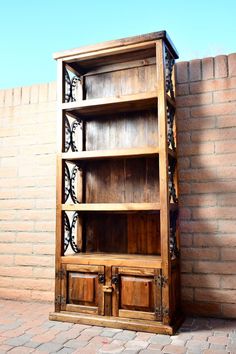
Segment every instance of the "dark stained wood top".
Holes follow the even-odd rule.
[[[136,36],[128,37],[120,39],[108,41],[92,45],[84,46],[77,48],[60,52],[54,53],[53,58],[56,59],[64,58],[75,55],[79,54],[83,54],[97,51],[102,50],[127,46],[128,45],[132,45],[144,42],[153,41],[163,39],[175,58],[179,57],[176,49],[166,31],[157,31],[159,32],[154,32],[146,34]]]

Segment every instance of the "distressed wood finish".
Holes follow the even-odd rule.
[[[178,198],[176,159],[177,155],[173,140],[176,145],[176,127],[174,119],[175,103],[171,80],[173,61],[178,55],[166,32],[162,31],[81,48],[54,55],[58,62],[58,143],[57,166],[57,205],[55,311],[49,319],[159,333],[173,334],[182,320],[180,308],[180,273],[178,224],[177,220]]]

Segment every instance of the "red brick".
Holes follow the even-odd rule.
[[[184,196],[180,196],[183,205],[188,206],[200,206],[202,205],[207,206],[211,206],[216,205],[216,196],[214,195],[186,195]]]
[[[48,84],[46,83],[42,83],[44,84],[40,84],[39,87],[39,103],[44,102],[46,102],[48,99]]]
[[[182,287],[181,289],[182,299],[185,301],[192,301],[193,299],[193,289],[191,288]]]
[[[236,99],[236,89],[229,89],[231,90],[227,90],[215,92],[213,94],[214,102],[219,103],[224,102],[228,102],[235,101]]]
[[[204,168],[206,169],[214,166],[219,168],[223,168],[226,165],[227,168],[229,164],[234,164],[235,159],[236,157],[236,153],[228,153],[227,155],[223,154],[217,155],[205,155],[195,156],[191,157],[191,166],[194,168],[199,168],[203,169]],[[218,174],[216,172],[212,174],[211,179],[210,177],[208,178],[212,180],[217,179]]]
[[[236,226],[236,221],[234,218],[234,221],[228,220],[219,220],[218,222],[219,228],[219,232],[230,233],[231,233],[235,232]]]
[[[195,142],[215,141],[225,140],[236,139],[236,129],[235,127],[233,128],[217,129],[213,129],[201,131],[197,132],[197,131],[192,132],[191,137],[192,141]]]
[[[191,81],[197,81],[201,80],[201,60],[197,59],[195,60],[191,60],[189,63],[190,80]]]
[[[236,86],[236,77],[231,77],[233,78],[219,79],[207,80],[198,82],[194,82],[190,84],[190,92],[193,94],[197,93],[201,93],[205,92],[222,90],[227,89],[235,88]]]
[[[13,89],[10,88],[10,89],[5,90],[5,106],[12,106],[13,100]]]
[[[178,107],[197,106],[199,106],[212,103],[212,93],[204,93],[200,94],[190,95],[185,96],[177,97],[176,101]]]
[[[183,285],[184,286],[196,288],[219,288],[220,286],[220,281],[221,277],[218,275],[209,274],[205,275],[201,274],[182,274],[181,279],[181,281]]]
[[[217,231],[218,229],[217,223],[210,221],[206,223],[207,222],[195,221],[181,221],[181,228],[182,232],[198,232],[203,233],[201,232],[210,233]]]
[[[236,114],[231,114],[233,115],[225,115],[219,116],[217,117],[216,126],[219,128],[231,127],[235,127],[236,125]]]
[[[235,272],[236,266],[236,262],[225,262],[219,261],[221,262],[214,262],[200,261],[194,263],[194,272],[197,273],[202,273],[221,274],[234,274]]]
[[[179,157],[178,161],[178,165],[179,169],[186,169],[190,167],[190,159],[186,157]]]
[[[192,236],[191,234],[187,234],[181,233],[183,234],[180,234],[181,243],[181,247],[185,246],[186,247],[192,246],[193,241],[192,240]]]
[[[181,272],[184,273],[192,273],[193,266],[193,262],[187,261],[183,261],[185,260],[181,261]]]
[[[48,240],[54,240],[54,232],[52,233],[46,232],[42,232],[38,231],[40,232],[18,232],[16,237],[16,241],[19,242],[34,242],[34,241],[38,243],[44,242],[46,243],[50,241]]]
[[[22,101],[21,99],[22,105],[24,105],[29,104],[30,100],[30,86],[24,86],[26,87],[22,87]]]
[[[186,248],[182,247],[181,252],[182,258],[185,260],[218,260],[219,258],[219,250],[216,248],[189,248],[191,247]]]
[[[178,130],[179,132],[188,131],[186,132],[197,130],[203,130],[211,128],[215,128],[216,122],[216,121],[215,117],[209,117],[211,118],[206,118],[199,120],[201,119],[195,118],[191,119],[181,120],[178,122]]]
[[[224,262],[225,260],[228,261],[232,261],[236,260],[236,247],[234,248],[228,248],[228,249],[226,248],[221,250],[221,258]]]
[[[207,181],[212,180],[212,178],[215,174],[215,169],[202,168],[200,169],[193,168],[193,169],[184,170],[180,170],[179,175],[179,180],[187,182],[192,181],[198,182],[203,181]]]
[[[225,192],[227,193],[221,195],[218,199],[218,204],[222,206],[236,206],[236,193],[234,193],[228,194],[226,190]]]
[[[181,220],[187,220],[191,218],[191,211],[190,209],[181,207],[180,210],[179,216]]]
[[[34,255],[32,256],[20,255],[16,255],[15,258],[15,265],[26,265],[43,266],[52,266],[54,263],[53,258],[49,256],[38,256]]]
[[[37,244],[33,245],[33,250],[34,254],[38,254],[39,255],[43,254],[48,255],[54,255],[55,251],[55,247],[54,243],[52,244]]]
[[[180,84],[176,85],[176,95],[177,97],[180,96],[189,94],[189,85],[187,84]]]
[[[191,115],[196,118],[199,117],[214,116],[219,115],[236,113],[236,102],[229,102],[227,103],[217,103],[205,106],[203,106],[195,107],[191,108]]]
[[[213,235],[203,234],[197,234],[199,235],[194,235],[193,242],[195,246],[202,247],[212,246],[215,247],[235,247],[236,245],[236,239],[234,234],[230,235],[224,234],[220,235],[220,234]]]
[[[236,278],[235,274],[233,275],[225,275],[222,277],[221,286],[222,288],[229,289],[236,289]],[[234,256],[234,261],[235,259],[235,254]]]
[[[4,107],[5,103],[5,90],[0,90],[0,107]]]
[[[191,188],[190,184],[185,183],[181,183],[180,181],[179,185],[179,189],[180,195],[189,194],[190,194],[191,190]]]
[[[26,266],[19,267],[9,266],[0,266],[0,274],[1,276],[18,277],[28,277],[32,276],[32,267]]]
[[[189,314],[194,315],[201,316],[199,315],[206,316],[220,316],[221,314],[221,305],[216,303],[202,302],[195,301],[193,302],[184,302],[183,305],[185,312]]]
[[[0,254],[6,254],[10,252],[12,254],[32,254],[32,244],[14,243],[14,247],[13,248],[11,243],[2,243],[0,249]]]
[[[235,152],[236,150],[236,141],[232,140],[233,141],[225,141],[215,142],[215,152],[218,153],[224,153]]]
[[[236,290],[228,290],[206,289],[195,289],[195,299],[198,301],[207,301],[211,302],[228,303],[235,303],[236,301]]]
[[[14,278],[14,283],[13,287],[17,289],[17,288],[22,289],[30,289],[35,290],[48,291],[52,290],[52,280],[46,279],[42,279],[24,278],[16,278],[15,280]]]
[[[49,82],[48,87],[48,100],[51,101],[56,101],[57,84],[56,81],[52,81],[54,82]]]
[[[177,83],[181,83],[189,81],[188,80],[188,69],[189,63],[187,62],[180,62],[176,64],[176,79]]]
[[[192,219],[198,220],[199,219],[224,219],[235,219],[235,207],[216,207],[218,208],[212,207],[204,207],[200,208],[197,208],[192,210]]]
[[[21,95],[22,95],[21,91],[22,91],[21,87],[16,87],[18,88],[14,88],[13,93],[13,105],[16,106],[21,104]]]
[[[208,57],[210,58],[206,58],[202,59],[202,79],[205,80],[212,79],[214,76],[213,59],[212,57]]]
[[[33,268],[33,276],[36,278],[45,278],[54,279],[55,273],[54,267],[37,267]]]
[[[39,93],[39,86],[37,85],[33,85],[32,87],[31,85],[30,94],[30,101],[31,105],[33,103],[38,103]]]
[[[236,316],[236,308],[235,304],[222,304],[222,314],[224,317],[231,318],[235,318]]]
[[[210,183],[209,182],[205,183],[192,183],[192,192],[195,193],[219,193],[227,191],[228,185],[228,181],[214,182],[214,181]],[[230,186],[234,191],[236,187],[236,181],[233,181]]]
[[[12,288],[0,288],[0,297],[4,299],[17,299],[21,300],[24,299],[24,301],[28,301],[31,300],[31,292],[30,290],[14,289],[14,291],[12,291]]]
[[[200,143],[185,144],[181,144],[178,148],[178,155],[180,156],[184,156],[199,155],[210,154],[214,153],[214,142],[210,142],[208,143],[204,143],[198,144]]]
[[[214,58],[215,70],[215,76],[216,78],[227,77],[228,72],[227,63],[227,56],[223,55],[219,55]]]
[[[177,119],[177,123],[178,125],[178,121],[182,119],[186,119],[190,117],[190,109],[188,108],[183,108],[177,107],[176,113]]]
[[[229,74],[230,78],[232,76],[236,76],[236,53],[235,53],[228,55],[228,64]]]

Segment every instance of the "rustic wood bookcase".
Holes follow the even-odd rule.
[[[182,321],[180,306],[180,272],[178,222],[178,202],[177,197],[175,100],[174,87],[174,63],[178,55],[166,32],[163,31],[112,41],[55,54],[58,64],[58,132],[56,258],[55,312],[50,314],[50,319],[161,333],[172,334]]]

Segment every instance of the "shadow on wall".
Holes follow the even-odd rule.
[[[177,63],[177,114],[179,169],[180,195],[180,222],[182,258],[182,281],[183,289],[182,294],[184,307],[187,312],[195,314],[230,317],[236,317],[236,215],[235,211],[236,203],[236,53],[228,56],[221,56],[188,62]]]

